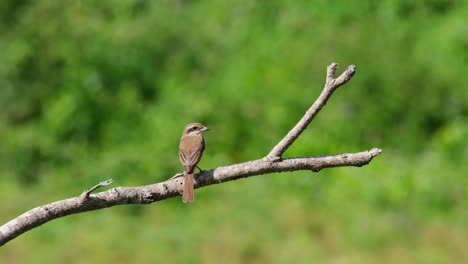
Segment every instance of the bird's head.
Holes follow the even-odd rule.
[[[183,134],[186,135],[200,135],[201,133],[209,130],[208,128],[200,123],[191,123],[185,126]]]

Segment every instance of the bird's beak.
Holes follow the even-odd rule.
[[[200,131],[202,132],[209,131],[209,128],[207,127],[203,127]]]

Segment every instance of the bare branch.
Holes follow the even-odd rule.
[[[326,103],[336,89],[351,79],[355,72],[355,65],[350,65],[345,72],[342,73],[339,77],[335,79],[335,74],[338,67],[338,63],[331,63],[327,68],[327,76],[325,86],[322,92],[312,106],[308,109],[303,117],[275,147],[271,151],[266,158],[273,161],[281,159],[283,154],[289,147],[299,136],[307,127],[312,120]]]
[[[196,177],[195,188],[253,176],[277,172],[308,170],[317,172],[325,168],[345,166],[362,166],[368,164],[373,158],[381,153],[380,148],[374,148],[368,151],[353,153],[312,157],[302,157],[282,159],[282,155],[304,130],[314,117],[326,103],[328,99],[337,88],[350,80],[356,70],[353,64],[336,79],[335,75],[338,65],[334,63],[327,67],[327,75],[325,87],[320,96],[299,122],[272,150],[268,155],[260,159],[200,172]],[[0,227],[0,246],[29,230],[57,218],[73,214],[125,204],[148,204],[180,195],[184,178],[179,176],[183,174],[177,174],[164,182],[138,187],[118,187],[94,194],[90,194],[97,189],[113,182],[110,180],[104,181],[85,191],[81,195],[71,198],[36,207],[8,222]]]
[[[21,215],[0,227],[0,246],[21,234],[54,219],[68,215],[120,205],[127,204],[148,204],[175,196],[179,195],[182,189],[183,182],[183,178],[179,177],[159,183],[137,187],[117,187],[100,193],[92,194],[86,199],[82,200],[82,195],[75,197],[55,202],[37,207]],[[357,153],[343,154],[319,157],[310,157],[290,158],[277,162],[273,162],[262,159],[247,162],[218,168],[210,170],[197,174],[195,188],[200,188],[205,186],[248,177],[276,172],[282,172],[304,170],[310,170],[316,172],[324,168],[344,166],[362,166],[369,163],[372,159],[380,153],[380,149],[375,148],[371,150]]]

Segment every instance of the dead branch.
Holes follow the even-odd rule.
[[[325,86],[321,94],[304,116],[278,144],[264,158],[228,166],[220,167],[202,172],[196,175],[195,188],[200,188],[205,186],[248,177],[278,172],[309,170],[317,172],[325,168],[347,166],[362,166],[368,164],[373,158],[381,153],[380,148],[374,148],[368,151],[353,153],[312,157],[300,157],[283,159],[282,155],[307,127],[312,120],[326,103],[336,89],[351,79],[355,72],[355,66],[351,65],[336,79],[335,74],[338,66],[335,62],[327,67],[327,76]],[[150,185],[134,187],[116,187],[109,190],[94,194],[90,194],[97,189],[112,183],[112,179],[105,181],[85,191],[79,196],[36,207],[8,222],[0,227],[0,246],[29,230],[57,218],[73,214],[125,204],[148,204],[180,195],[183,184],[183,178],[176,175],[166,181]]]

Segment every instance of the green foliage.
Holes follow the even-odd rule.
[[[313,259],[321,262],[372,263],[383,261],[399,263],[455,262],[467,257],[463,250],[467,246],[468,216],[463,207],[468,191],[466,160],[468,156],[468,80],[465,76],[468,70],[467,4],[463,1],[436,0],[334,1],[90,1],[24,1],[0,0],[0,196],[2,200],[0,222],[4,222],[35,206],[74,195],[104,179],[113,178],[117,185],[143,185],[166,179],[181,170],[177,157],[177,144],[183,126],[190,121],[200,121],[213,130],[206,135],[207,147],[201,166],[211,168],[261,157],[266,154],[297,121],[320,93],[325,77],[326,65],[337,61],[343,68],[352,63],[357,64],[357,75],[337,92],[311,125],[285,155],[292,156],[361,151],[378,145],[385,151],[367,167],[329,169],[316,175],[305,172],[254,178],[198,190],[196,203],[188,207],[173,199],[147,207],[130,206],[82,214],[49,223],[14,240],[2,249],[0,263],[32,263],[46,259],[53,263],[73,262],[153,263],[167,258],[174,262],[217,263],[223,258],[228,263],[309,263]]]

